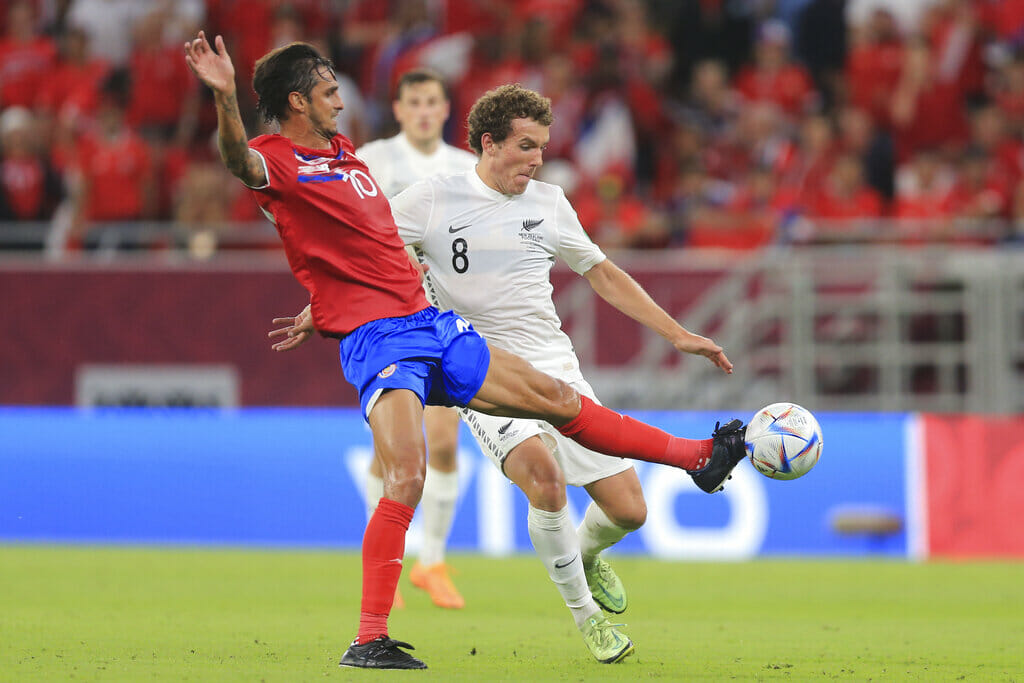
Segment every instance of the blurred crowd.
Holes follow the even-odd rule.
[[[452,113],[444,137],[466,148],[465,118],[475,98],[496,85],[516,81],[551,98],[556,117],[540,178],[563,186],[593,238],[606,248],[715,247],[752,250],[768,244],[812,241],[1002,243],[1024,234],[1024,0],[7,0],[0,18],[0,227],[36,221],[54,249],[93,248],[113,225],[120,244],[131,246],[133,229],[147,247],[155,244],[146,224],[186,225],[188,245],[201,256],[260,219],[255,204],[218,163],[213,102],[186,67],[181,46],[200,28],[224,36],[238,73],[240,101],[250,135],[271,131],[253,115],[252,62],[271,48],[297,40],[313,42],[336,63],[344,106],[338,127],[357,144],[397,132],[390,105],[397,76],[421,64],[442,72],[452,89]]]

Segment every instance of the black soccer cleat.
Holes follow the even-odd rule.
[[[693,480],[702,490],[708,493],[713,493],[722,490],[725,481],[731,477],[731,472],[739,462],[746,457],[746,451],[744,438],[746,426],[738,419],[734,419],[721,427],[718,422],[712,436],[713,442],[712,453],[709,463],[701,469],[689,473]]]
[[[384,669],[427,669],[425,663],[399,648],[415,649],[411,644],[391,639],[387,636],[380,636],[374,640],[360,645],[353,641],[338,664],[342,667]]]

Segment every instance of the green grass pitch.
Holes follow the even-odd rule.
[[[1024,681],[1024,566],[1010,563],[909,563],[884,561],[772,560],[738,563],[672,563],[631,556],[610,556],[630,594],[630,610],[619,618],[636,644],[636,654],[618,665],[602,665],[591,659],[543,569],[532,555],[499,560],[458,554],[451,558],[468,607],[461,611],[438,610],[402,576],[402,589],[408,605],[391,616],[391,636],[412,642],[430,668],[424,672],[369,672],[337,668],[337,661],[356,630],[359,590],[359,555],[333,552],[54,547],[0,546],[0,680],[197,681],[291,681],[376,679],[396,676],[466,681],[717,680],[819,680]]]

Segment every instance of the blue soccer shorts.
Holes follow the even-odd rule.
[[[380,394],[393,389],[407,389],[414,392],[425,405],[464,406],[475,396],[484,382],[490,361],[490,353],[485,341],[463,318],[450,311],[440,312],[433,306],[408,316],[375,320],[361,326],[340,340],[340,360],[345,377],[359,392],[361,409],[365,420]]]

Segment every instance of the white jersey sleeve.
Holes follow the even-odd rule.
[[[558,232],[558,242],[557,255],[564,260],[571,269],[578,274],[583,275],[594,266],[605,260],[606,256],[591,239],[582,226],[575,210],[559,187],[554,209],[555,221]]]
[[[406,245],[418,248],[422,245],[423,240],[432,212],[434,197],[433,187],[431,183],[424,181],[419,181],[398,194],[390,200],[392,213],[397,226],[399,235]]]

